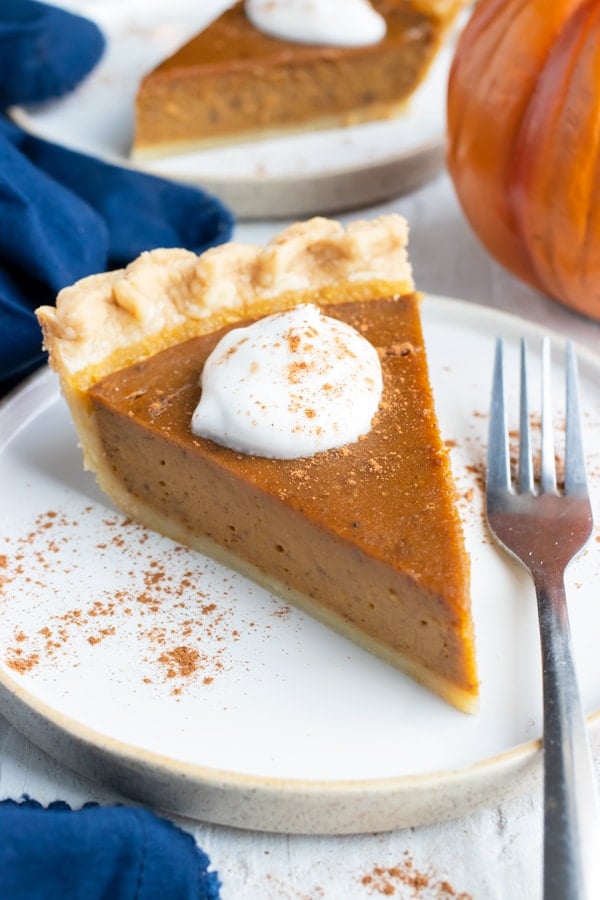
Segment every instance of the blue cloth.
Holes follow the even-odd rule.
[[[9,801],[0,802],[0,897],[10,900],[218,900],[220,883],[216,873],[208,871],[209,858],[197,848],[192,837],[168,821],[142,809],[125,807],[102,807],[90,804],[77,811],[58,801],[43,809],[36,801],[27,800],[20,803]]]
[[[104,51],[105,43],[104,36],[94,23],[65,11],[31,0],[3,0],[0,4],[0,106],[43,101],[60,96],[75,86],[96,64]]]
[[[146,249],[179,246],[198,252],[229,239],[234,221],[229,211],[216,199],[200,190],[103,162],[27,134],[0,112],[0,395],[43,362],[40,332],[33,310],[41,304],[52,304],[59,289],[86,275],[124,266]],[[0,0],[0,108],[25,101],[43,100],[66,93],[92,68],[103,53],[104,39],[94,23],[60,9],[30,0]]]

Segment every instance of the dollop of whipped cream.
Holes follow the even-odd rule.
[[[247,16],[256,28],[270,35],[281,39],[302,43],[352,47],[378,43],[386,34],[386,24],[384,18],[376,12],[368,0],[246,0],[245,8]]]
[[[370,431],[372,420],[380,403],[383,387],[380,361],[376,350],[357,330],[345,323],[324,315],[316,305],[302,304],[287,311],[267,316],[246,327],[234,329],[224,335],[207,359],[201,377],[202,395],[192,417],[191,429],[194,433],[245,454],[284,459],[305,457],[351,443]]]

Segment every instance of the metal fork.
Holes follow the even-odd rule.
[[[572,343],[566,343],[566,425],[564,490],[557,489],[552,419],[550,373],[550,341],[545,337],[542,346],[542,412],[541,463],[539,477],[534,474],[527,385],[527,353],[525,341],[521,340],[521,367],[519,459],[514,486],[512,482],[503,376],[503,344],[500,338],[496,347],[488,447],[486,498],[488,523],[498,542],[529,569],[536,588],[542,655],[543,684],[544,835],[543,896],[547,900],[600,900],[600,818],[593,766],[574,665],[564,581],[565,568],[584,546],[592,531],[592,511],[587,488],[580,419],[577,363]]]

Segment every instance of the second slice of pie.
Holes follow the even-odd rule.
[[[404,111],[408,99],[421,83],[465,0],[373,0],[373,5],[386,23],[386,35],[377,43],[354,47],[301,43],[274,37],[257,28],[246,15],[244,2],[237,2],[143,78],[136,97],[133,159],[143,159],[317,129],[336,127],[387,118]]]

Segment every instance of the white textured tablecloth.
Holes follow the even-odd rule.
[[[389,833],[344,837],[304,837],[243,832],[186,820],[178,820],[208,853],[221,878],[223,900],[357,900],[387,896],[402,900],[468,900],[534,900],[541,896],[541,794],[536,793],[480,810],[468,817],[440,825]],[[514,313],[574,339],[600,355],[600,326],[577,316],[512,278],[492,261],[468,229],[447,178],[443,175],[419,191],[381,206],[343,217],[345,221],[386,212],[401,212],[411,224],[410,253],[420,291],[451,296]],[[72,773],[33,746],[0,717],[0,796],[17,798],[26,793],[45,804],[62,798],[76,807],[89,800],[109,802],[122,798]],[[235,238],[261,243],[281,228],[281,223],[240,224]]]

